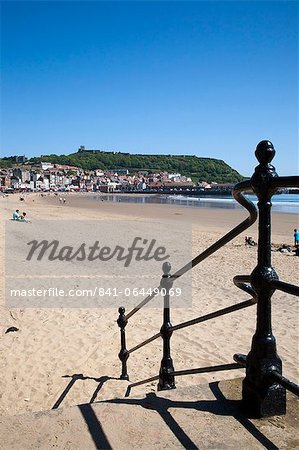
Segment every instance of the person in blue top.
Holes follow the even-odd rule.
[[[299,231],[296,230],[298,229],[294,229],[294,243],[295,247],[298,247],[299,245]]]
[[[19,220],[20,216],[18,208],[13,214],[13,215],[12,219],[15,220]]]

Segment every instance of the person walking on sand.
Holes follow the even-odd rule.
[[[296,230],[298,229],[294,229],[294,243],[295,247],[298,247],[299,245],[299,231]]]

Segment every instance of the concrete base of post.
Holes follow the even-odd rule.
[[[268,387],[260,388],[252,384],[245,378],[243,381],[242,394],[242,402],[243,408],[249,417],[259,418],[286,414],[286,391],[284,387],[275,383]]]
[[[175,378],[172,374],[174,371],[173,363],[171,358],[163,358],[161,362],[161,366],[159,374],[159,382],[157,387],[158,391],[174,389],[176,388],[175,383]]]

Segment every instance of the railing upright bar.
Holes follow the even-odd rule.
[[[277,353],[275,337],[272,332],[271,317],[271,298],[275,290],[271,286],[271,282],[279,279],[271,263],[271,197],[278,190],[272,186],[280,183],[272,182],[277,176],[275,169],[270,163],[275,155],[275,149],[270,141],[261,141],[257,146],[255,154],[259,162],[251,179],[252,188],[258,198],[259,219],[258,258],[257,265],[250,277],[251,285],[257,295],[257,312],[256,331],[252,339],[251,349],[246,359],[246,376],[243,382],[243,390],[242,399],[245,407],[251,416],[262,417],[286,413],[286,395],[285,388],[266,375],[274,370],[280,374],[282,373],[282,363]]]
[[[118,325],[120,329],[121,339],[121,349],[118,355],[120,360],[122,364],[122,373],[121,371],[120,379],[126,380],[130,380],[127,372],[127,360],[129,356],[129,352],[127,350],[126,345],[126,341],[125,328],[127,324],[127,320],[125,314],[125,309],[124,307],[120,307],[118,311],[119,312],[119,316],[117,322]]]
[[[163,274],[161,282],[161,291],[165,291],[164,299],[163,318],[163,323],[160,331],[163,341],[163,355],[162,359],[159,373],[159,377],[158,390],[167,390],[175,388],[175,382],[173,374],[174,370],[172,359],[171,357],[170,340],[172,333],[171,328],[172,326],[170,322],[170,296],[169,292],[173,284],[170,273],[171,267],[170,263],[166,262],[163,265]]]

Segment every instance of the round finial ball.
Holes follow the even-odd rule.
[[[162,268],[164,275],[168,275],[170,273],[171,269],[171,264],[168,262],[164,262]]]
[[[273,145],[270,141],[266,140],[260,141],[256,148],[255,155],[260,164],[267,164],[271,162],[275,155],[275,150]]]
[[[122,305],[121,308],[120,306],[118,310],[119,314],[124,315],[125,313],[125,309]]]

